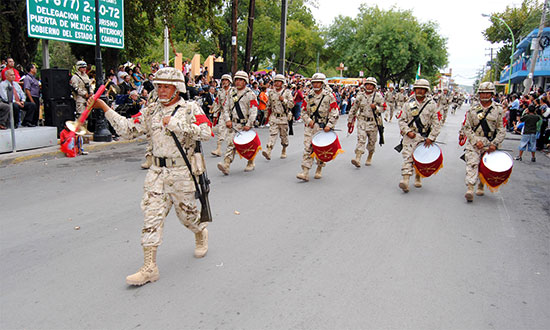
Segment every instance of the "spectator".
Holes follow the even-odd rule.
[[[260,126],[264,126],[267,119],[267,117],[265,113],[268,100],[268,97],[266,93],[266,87],[262,86],[258,97],[259,101],[258,111],[258,122]]]
[[[141,72],[139,65],[134,68],[134,72],[132,75],[133,81],[136,88],[138,92],[141,92],[142,86],[142,84],[145,79],[145,78]]]
[[[215,87],[210,86],[209,88],[208,86],[208,93],[205,93],[203,96],[202,108],[204,112],[210,119],[211,121],[212,114],[212,110],[216,97],[215,93],[216,93]]]
[[[22,120],[22,126],[29,127],[33,127],[37,126],[32,123],[33,116],[36,110],[36,105],[31,102],[25,102],[26,98],[25,94],[21,88],[18,83],[14,83],[15,81],[15,76],[14,69],[10,69],[5,72],[6,79],[0,83],[0,97],[4,103],[8,103],[8,89],[7,89],[10,84],[13,86],[13,102],[14,124],[15,128],[19,127],[19,123],[21,115],[21,111],[24,111],[24,117]]]
[[[119,83],[120,94],[125,95],[129,94],[134,88],[131,84],[131,76],[125,72],[122,75],[123,81],[120,85]]]
[[[294,94],[294,101],[295,105],[292,112],[293,112],[294,116],[294,120],[298,122],[301,122],[301,112],[302,106],[304,99],[303,88],[302,84],[299,84]]]
[[[151,93],[152,90],[154,90],[153,80],[154,78],[154,73],[153,75],[152,73],[148,75],[148,79],[143,83],[143,87],[145,91],[146,89],[148,93]]]
[[[523,153],[526,149],[533,154],[531,159],[532,163],[536,161],[535,155],[536,149],[536,143],[537,125],[540,119],[542,118],[535,114],[534,113],[535,107],[532,105],[527,108],[525,112],[520,119],[524,124],[521,141],[519,147],[519,155],[516,160],[522,161],[522,157]]]
[[[2,102],[0,102],[0,130],[5,130],[10,125],[8,124],[10,108],[9,105],[2,100]]]
[[[38,79],[36,79],[37,67],[33,64],[27,65],[27,70],[28,74],[24,77],[24,90],[28,101],[35,103],[36,109],[40,109],[40,85]],[[35,125],[37,125],[39,117],[39,111],[35,111],[32,122]]]
[[[509,130],[510,130],[514,127],[515,127],[517,121],[518,113],[520,106],[520,102],[516,94],[512,94],[511,99],[513,100],[512,101],[509,106]]]
[[[118,81],[117,84],[119,85],[123,83],[124,81],[124,76],[127,74],[125,70],[123,65],[120,65],[118,69],[117,76]]]
[[[6,76],[5,74],[7,70],[13,70],[15,77],[15,82],[19,82],[20,80],[20,75],[19,71],[15,68],[15,63],[13,59],[14,58],[7,58],[7,61],[6,66],[1,72],[2,81],[6,80]]]

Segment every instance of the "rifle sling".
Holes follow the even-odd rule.
[[[175,143],[185,162],[191,176],[193,180],[196,190],[196,198],[198,198],[203,195],[202,194],[202,193],[195,177],[193,174],[191,164],[180,142],[176,136],[174,132],[170,131],[170,133],[173,138]],[[180,105],[177,105],[173,112],[172,111],[172,115],[173,117],[180,107]]]
[[[490,129],[486,120],[487,115],[488,116],[492,109],[492,107],[491,105],[488,109],[487,113],[485,114],[483,119],[481,120],[473,131],[475,133],[480,126],[481,126],[482,129],[485,137],[491,142],[496,138],[496,133],[494,135],[492,138],[489,137]],[[495,131],[496,132],[496,128]]]
[[[428,100],[422,107],[419,112],[418,115],[414,116],[413,117],[413,118],[408,124],[409,127],[414,123],[419,131],[421,132],[424,130],[424,126],[422,122],[421,121],[420,116],[423,111],[428,104],[429,104],[431,100]]]
[[[316,108],[315,112],[312,115],[314,121],[317,122],[317,120],[315,120],[320,118],[319,109],[320,105],[321,105],[323,100],[326,95],[324,94],[321,99],[319,103]]]

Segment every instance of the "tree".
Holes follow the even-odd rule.
[[[32,63],[37,52],[38,39],[28,37],[27,29],[26,10],[26,2],[19,0],[2,0],[0,3],[0,25],[2,33],[0,33],[0,57],[4,59],[11,56],[17,64],[22,64],[25,68],[28,64]]]
[[[497,17],[505,21],[508,25],[514,36],[516,44],[520,41],[522,36],[525,36],[534,29],[538,27],[542,13],[542,5],[536,0],[523,0],[520,6],[507,6],[505,10],[501,13],[492,13],[491,21],[492,25],[483,32],[485,39],[492,43],[498,43],[503,42],[504,46],[497,52],[495,69],[500,77],[500,73],[503,68],[510,63],[511,50],[512,44],[512,37],[508,29]]]
[[[398,82],[402,80],[410,81],[414,80],[418,64],[422,64],[422,77],[433,80],[439,71],[447,62],[446,39],[437,34],[437,26],[434,22],[419,23],[410,10],[400,10],[395,8],[385,11],[376,6],[372,7],[362,5],[356,18],[338,16],[325,34],[328,47],[327,53],[330,57],[329,62],[336,67],[341,61],[347,66],[349,75],[358,76],[359,71],[365,71],[367,75],[375,76],[383,87],[388,81]]]

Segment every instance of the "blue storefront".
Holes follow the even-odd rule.
[[[517,92],[522,92],[524,89],[523,83],[529,73],[531,63],[532,53],[531,45],[534,39],[536,39],[538,33],[538,29],[535,29],[519,42],[513,55],[514,60],[512,65],[511,76],[512,91]],[[534,84],[537,88],[541,87],[545,89],[550,88],[550,47],[543,48],[545,49],[540,48],[534,72]],[[501,72],[500,81],[501,84],[507,84],[509,80],[510,68],[508,64]],[[550,27],[548,27],[543,29],[543,31],[541,39],[550,38]]]

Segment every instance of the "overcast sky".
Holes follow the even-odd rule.
[[[455,81],[460,84],[472,85],[477,71],[489,60],[489,56],[484,55],[489,52],[485,49],[500,46],[491,44],[484,39],[481,32],[491,25],[489,19],[481,16],[482,12],[488,14],[501,12],[509,5],[517,6],[521,4],[521,0],[465,0],[453,1],[431,0],[391,0],[383,1],[361,0],[318,0],[319,8],[312,8],[312,12],[319,23],[326,26],[331,24],[336,15],[355,17],[361,4],[366,4],[370,6],[378,5],[381,9],[389,9],[393,6],[403,9],[412,9],[415,16],[422,22],[433,21],[439,24],[440,30],[440,35],[447,38],[447,45],[449,56],[449,68],[452,68]]]

